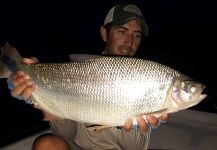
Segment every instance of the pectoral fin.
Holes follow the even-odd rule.
[[[151,114],[158,118],[163,114],[168,113],[169,108],[168,110],[168,108],[164,108],[164,109],[151,113],[149,114]]]

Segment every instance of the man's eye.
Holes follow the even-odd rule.
[[[139,33],[137,33],[136,36],[136,38],[141,38],[143,36]]]
[[[127,32],[124,30],[118,30],[119,33],[125,34]]]

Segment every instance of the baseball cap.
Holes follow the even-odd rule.
[[[110,23],[112,23],[116,25],[121,25],[133,19],[139,19],[141,23],[142,32],[146,37],[148,34],[148,27],[141,11],[136,5],[130,4],[118,4],[116,5],[110,9],[104,21],[104,25],[106,25]]]

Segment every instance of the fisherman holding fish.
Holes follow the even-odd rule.
[[[168,114],[163,114],[161,117],[157,118],[151,115],[147,115],[146,118],[139,116],[133,119],[129,118],[123,127],[113,127],[102,129],[100,129],[101,126],[77,122],[72,120],[64,119],[54,116],[43,110],[45,120],[50,121],[50,127],[54,134],[45,134],[38,137],[33,144],[33,150],[43,150],[48,149],[52,150],[87,149],[109,149],[120,150],[118,149],[131,150],[133,149],[138,150],[147,149],[151,128],[156,128],[161,122],[165,122],[168,118]],[[133,56],[136,54],[143,36],[148,36],[148,27],[142,14],[142,13],[138,7],[132,4],[119,4],[111,8],[109,11],[100,30],[101,36],[106,45],[102,54],[126,56]],[[30,97],[33,91],[37,89],[30,77],[26,74],[24,72],[18,71],[11,76],[9,85],[13,83],[11,94],[15,97],[26,100]],[[23,58],[23,63],[30,64],[37,63],[36,59],[32,58],[33,59]],[[39,105],[35,104],[34,107],[41,109]]]

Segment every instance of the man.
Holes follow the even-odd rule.
[[[147,115],[146,119],[148,123],[147,124],[142,116],[138,116],[135,121],[130,118],[126,120],[125,124],[122,128],[114,127],[107,129],[105,129],[100,132],[93,132],[95,131],[86,129],[93,125],[81,123],[70,120],[58,118],[44,111],[44,116],[46,120],[50,121],[50,127],[54,134],[46,134],[38,137],[33,144],[33,150],[56,149],[60,150],[62,149],[66,150],[71,149],[127,149],[131,150],[134,149],[142,150],[140,149],[146,149],[148,144],[151,127],[155,127],[159,124],[159,120],[153,116]],[[106,42],[105,50],[103,52],[104,54],[115,55],[121,55],[134,56],[138,49],[142,39],[142,36],[147,36],[148,32],[148,28],[142,13],[137,6],[130,4],[121,4],[113,7],[108,13],[105,19],[104,24],[101,28],[100,31],[103,41]],[[12,89],[11,94],[16,97],[20,97],[25,100],[31,96],[32,91],[36,88],[30,77],[23,72],[18,72],[13,74],[11,78],[12,82],[15,87]],[[24,63],[36,63],[35,59],[23,59]],[[166,114],[161,116],[160,120],[165,121],[168,119],[168,115]],[[139,129],[135,129],[136,125],[138,125]],[[35,107],[40,108],[40,106],[35,105]]]

